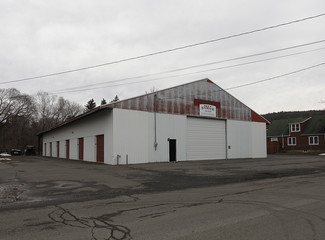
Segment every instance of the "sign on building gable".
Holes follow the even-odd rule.
[[[216,117],[216,106],[211,105],[207,104],[201,104],[199,105],[200,109],[200,115],[203,116]]]

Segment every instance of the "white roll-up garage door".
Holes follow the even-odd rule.
[[[226,141],[225,120],[220,120],[201,118],[187,117],[187,160],[196,160],[219,159],[226,159]]]

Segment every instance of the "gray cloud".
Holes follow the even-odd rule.
[[[0,82],[6,81],[83,67],[149,53],[256,29],[318,14],[325,6],[325,2],[320,0],[302,1],[291,0],[287,1],[217,1],[209,0],[203,1],[185,0],[151,1],[147,0],[131,1],[96,1],[84,0],[78,1],[48,0],[14,1],[6,0],[0,2],[1,25],[0,32]],[[324,17],[309,21],[185,50],[85,71],[25,82],[2,85],[0,87],[13,87],[32,95],[40,89],[51,92],[61,89],[99,82],[108,81],[231,58],[290,46],[325,39]],[[323,62],[324,50],[302,55],[234,68],[139,84],[121,86],[112,88],[105,88],[84,92],[69,93],[62,95],[83,105],[92,97],[98,102],[103,98],[110,100],[118,93],[120,99],[142,94],[153,86],[161,89],[207,77],[224,88],[267,78]],[[258,112],[262,113],[287,110],[323,109],[323,103],[318,100],[324,90],[324,66],[309,71],[248,87],[229,91],[237,98]],[[316,48],[312,46],[302,49],[305,50]],[[224,66],[228,64],[221,64],[214,67]],[[299,50],[293,50],[286,53],[292,53]],[[245,60],[230,63],[242,63]],[[324,47],[323,43],[316,47]],[[185,73],[193,71],[188,69]]]

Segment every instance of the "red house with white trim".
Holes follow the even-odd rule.
[[[281,112],[278,119],[272,121],[268,127],[267,132],[267,151],[270,155],[271,153],[284,152],[325,152],[325,111],[315,111],[310,113],[305,112],[297,113],[296,116],[290,118],[286,117],[281,118]],[[287,113],[282,113],[283,116]]]

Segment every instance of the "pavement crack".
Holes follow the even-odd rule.
[[[84,220],[79,218],[74,215],[69,211],[59,206],[55,206],[56,208],[55,210],[48,214],[48,216],[52,221],[63,224],[69,226],[79,228],[86,228],[90,227],[87,220]]]
[[[132,239],[131,234],[130,236],[131,230],[125,226],[116,224],[110,219],[114,216],[109,217],[103,216],[99,216],[101,217],[92,218],[88,219],[92,224],[91,230],[92,238],[91,240],[95,240],[102,239],[103,236],[107,236],[103,239],[112,240],[127,240]]]
[[[120,224],[115,224],[112,218],[120,215],[128,211],[132,211],[140,208],[135,208],[126,210],[122,210],[118,211],[108,214],[102,215],[98,217],[92,217],[88,218],[86,217],[80,218],[73,214],[68,210],[60,206],[56,205],[54,210],[47,215],[53,221],[57,223],[63,224],[67,226],[76,228],[89,229],[91,236],[91,240],[107,239],[108,240],[129,240],[133,239],[131,236],[131,230],[127,227]],[[133,201],[137,201],[137,197],[133,197]]]

